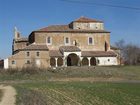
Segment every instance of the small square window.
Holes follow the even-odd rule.
[[[36,56],[39,57],[40,56],[40,52],[36,52]]]
[[[110,60],[111,59],[108,59],[108,63]]]
[[[30,64],[31,63],[29,59],[28,61],[27,59],[26,64]]]
[[[27,57],[30,56],[30,52],[26,52],[26,55]]]
[[[16,64],[16,61],[13,60],[12,63],[12,65]]]

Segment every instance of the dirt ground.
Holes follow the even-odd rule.
[[[16,91],[12,86],[8,86],[0,85],[0,90],[4,91],[3,92],[3,95],[1,100],[0,105],[15,105],[16,101]]]

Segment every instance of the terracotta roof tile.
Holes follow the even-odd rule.
[[[49,26],[35,31],[33,32],[67,32],[80,33],[85,33],[89,32],[94,33],[111,33],[109,31],[103,30],[92,30],[78,29],[73,29],[68,26],[70,25],[51,25],[53,26]]]
[[[95,20],[97,19],[92,19],[85,17],[81,17],[76,20],[72,22],[98,22],[103,23],[103,21]]]
[[[108,52],[102,51],[82,51],[82,57],[116,57],[117,55],[112,51],[106,51]],[[50,57],[63,57],[63,53],[62,55],[61,51],[57,50],[50,50],[49,53]]]
[[[60,31],[73,30],[69,28],[68,25],[52,25],[38,30],[39,31]]]
[[[118,56],[112,51],[106,51],[108,52],[104,51],[82,51],[82,56],[84,57],[88,57],[92,56],[97,57],[113,57]]]
[[[50,57],[62,57],[63,56],[61,52],[58,50],[50,50],[49,53]]]
[[[22,50],[46,50],[44,51],[48,50],[47,51],[49,50],[47,46],[48,45],[40,45],[32,44],[30,45],[29,45],[23,49],[19,49]]]
[[[79,48],[75,46],[62,46],[58,49],[62,52],[74,52],[81,51],[80,48]]]

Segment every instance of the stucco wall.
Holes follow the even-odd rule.
[[[106,66],[111,65],[118,65],[117,57],[96,57],[96,59],[98,63],[99,66],[106,65]]]
[[[9,67],[9,63],[8,59],[4,59],[4,69],[8,69]]]

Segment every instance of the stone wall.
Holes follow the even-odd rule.
[[[49,53],[48,51],[20,51],[20,52],[16,54],[11,56],[11,57],[8,58],[8,62],[9,68],[21,68],[31,66],[40,66],[41,68],[45,68],[49,67],[50,62]],[[40,65],[36,65],[37,61],[36,63],[37,60],[40,61]],[[40,57],[36,56],[36,52],[39,52],[40,53],[39,56]],[[28,55],[25,53],[30,52],[30,56],[26,56]],[[30,64],[27,63],[27,60],[30,61]],[[15,64],[12,64],[13,63]]]
[[[38,44],[46,44],[46,39],[47,37],[51,37],[52,39],[52,45],[48,45],[49,49],[52,50],[58,50],[60,46],[65,46],[64,40],[66,37],[70,38],[70,44],[68,45],[74,45],[74,41],[78,42],[77,43],[77,45],[81,50],[86,51],[104,51],[105,49],[105,43],[106,41],[109,47],[108,49],[110,49],[110,33],[44,33],[46,32],[42,33],[42,32],[40,33],[35,33],[35,43]],[[92,45],[88,45],[88,38],[91,37],[93,38],[93,43]]]
[[[93,22],[89,23],[85,23],[75,22],[73,24],[73,29],[79,29],[92,30],[104,30],[104,24],[102,23],[91,23]]]
[[[16,50],[25,48],[27,46],[27,42],[18,42],[14,41],[12,47],[13,45],[13,55]]]

